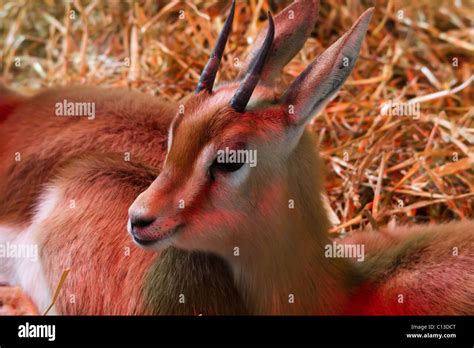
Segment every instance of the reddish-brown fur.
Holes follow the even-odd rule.
[[[118,156],[92,156],[75,160],[58,172],[57,178],[53,184],[63,188],[62,200],[40,228],[43,260],[47,270],[54,270],[51,275],[51,284],[58,283],[61,268],[71,267],[71,273],[57,305],[61,313],[76,314],[195,314],[235,314],[244,313],[226,270],[215,258],[195,255],[185,256],[179,251],[171,250],[157,254],[148,253],[136,247],[125,232],[125,224],[128,207],[133,200],[156,177],[157,171],[145,166],[125,162]],[[179,304],[178,294],[184,294],[187,300],[185,304]],[[70,199],[76,200],[76,209],[68,209]],[[175,267],[159,266],[167,262]],[[182,279],[175,273],[181,273],[187,276]],[[72,295],[75,300],[73,304],[69,299]],[[74,229],[67,226],[79,226]],[[51,230],[58,232],[51,235]],[[162,298],[155,298],[159,293]],[[160,279],[167,280],[160,283]]]
[[[13,110],[12,115],[3,122],[0,131],[2,140],[0,144],[0,176],[5,179],[0,182],[0,190],[2,197],[0,204],[0,216],[7,216],[14,223],[24,220],[25,215],[30,216],[32,206],[38,195],[41,185],[50,179],[55,166],[70,157],[93,152],[102,153],[113,152],[130,153],[131,159],[158,167],[165,155],[167,130],[175,112],[173,105],[136,92],[90,88],[69,88],[49,90],[32,97]],[[62,117],[54,116],[55,104],[65,99],[71,101],[88,101],[96,103],[96,119],[92,121],[79,117]],[[21,156],[21,162],[15,162],[15,155],[18,151]]]
[[[358,270],[365,280],[355,292],[346,313],[370,315],[378,314],[419,315],[427,314],[436,315],[472,315],[474,311],[474,299],[473,295],[474,283],[474,255],[473,248],[474,242],[473,223],[468,221],[440,225],[403,227],[397,227],[392,230],[386,229],[374,232],[359,233],[345,240],[345,243],[355,243],[364,244],[367,250],[367,261],[357,265]]]
[[[59,300],[58,307],[62,313],[79,314],[92,313],[96,314],[145,313],[154,309],[144,308],[143,287],[134,285],[144,283],[146,272],[158,256],[142,251],[134,246],[125,232],[124,222],[129,204],[155,177],[157,170],[148,166],[155,163],[160,167],[164,151],[144,152],[140,142],[135,143],[116,134],[102,139],[96,134],[103,134],[105,127],[111,133],[124,127],[122,117],[110,119],[101,125],[99,115],[97,127],[87,130],[88,136],[76,138],[72,129],[87,133],[77,125],[88,120],[68,120],[70,128],[63,126],[60,135],[50,135],[53,142],[43,135],[56,127],[57,118],[47,118],[46,107],[51,104],[37,102],[48,98],[32,98],[33,104],[23,103],[11,116],[18,117],[19,123],[7,121],[0,130],[2,141],[2,160],[9,172],[25,176],[21,166],[33,169],[32,177],[37,178],[28,185],[11,175],[4,176],[8,184],[3,186],[2,196],[16,196],[21,215],[13,215],[8,208],[8,201],[2,201],[9,222],[25,223],[25,217],[32,214],[30,202],[34,202],[42,184],[52,181],[63,190],[62,201],[46,221],[42,236],[44,244],[42,251],[44,265],[50,274],[51,289],[56,285],[64,267],[71,266],[73,270]],[[447,226],[419,227],[413,230],[400,228],[392,232],[372,232],[357,234],[345,242],[366,244],[369,262],[364,263],[364,277],[368,278],[359,290],[355,290],[346,313],[380,314],[410,314],[473,313],[471,293],[463,289],[474,289],[472,270],[473,258],[471,250],[473,243],[472,223],[466,222]],[[163,147],[166,124],[158,129],[149,108],[154,102],[154,98],[143,96],[145,110],[127,115],[127,126],[140,125],[151,134],[144,133],[138,136],[149,140],[158,148]],[[81,157],[82,152],[103,152],[102,146],[109,146],[112,138],[116,145],[106,149],[126,149],[132,153],[132,158],[142,158],[144,164],[125,163],[120,155]],[[130,94],[136,100],[134,92],[107,92],[105,97],[118,93],[123,104],[109,103],[114,108],[103,115],[114,115],[115,110],[123,110],[128,106]],[[28,134],[39,148],[48,148],[31,158],[25,154],[34,153],[27,143],[14,143],[23,134]],[[84,92],[92,101],[102,97],[102,90],[89,89]],[[42,121],[32,128],[27,119],[41,114],[45,111]],[[40,163],[55,163],[45,167],[28,163],[42,155]],[[22,161],[18,163],[13,160],[15,150],[22,152]],[[74,99],[74,90],[62,92],[66,98]],[[76,209],[68,209],[70,199],[76,199]],[[258,120],[263,125],[276,119],[269,117]],[[427,291],[436,287],[436,297],[427,296]],[[397,303],[399,293],[405,296],[405,304]],[[86,148],[83,139],[97,139]],[[75,295],[76,305],[70,304],[68,295]],[[459,256],[452,256],[453,247],[459,248]],[[129,258],[123,252],[127,246],[131,249]],[[66,141],[70,142],[68,154],[63,146]],[[5,136],[12,128],[14,136],[9,138]],[[357,283],[357,272],[352,275]],[[464,284],[463,288],[458,287],[460,281]],[[37,113],[27,113],[34,109]],[[398,245],[406,246],[394,249]]]
[[[0,159],[2,174],[0,189],[0,223],[22,227],[27,226],[34,213],[34,207],[44,186],[48,184],[61,188],[63,195],[55,210],[44,223],[44,231],[40,233],[42,260],[49,278],[51,289],[55,288],[64,269],[72,267],[57,305],[60,313],[77,314],[228,314],[244,312],[225,265],[211,256],[182,256],[180,251],[169,250],[161,261],[158,255],[142,251],[133,244],[126,232],[127,210],[134,198],[150,184],[159,172],[165,153],[167,130],[174,114],[173,105],[139,93],[121,90],[107,90],[92,88],[70,88],[65,90],[51,90],[28,99],[11,112],[0,128]],[[166,273],[177,271],[164,267],[153,275],[148,274],[157,262],[175,264],[174,259],[182,260],[180,268],[194,267],[194,275],[179,281],[150,285],[150,290],[163,293],[163,298],[157,299],[151,294],[145,294],[147,276],[167,279]],[[54,103],[64,99],[69,101],[86,100],[96,103],[96,119],[92,122],[82,118],[63,118],[54,116]],[[185,305],[179,305],[178,297],[165,290],[175,288],[189,296]],[[213,282],[218,291],[214,296],[208,288]],[[21,152],[21,161],[15,162],[15,152]],[[130,153],[131,162],[125,162],[125,151]],[[70,209],[70,199],[77,203],[76,209]]]

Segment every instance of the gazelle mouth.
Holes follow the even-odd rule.
[[[133,236],[133,240],[138,244],[141,246],[149,246],[157,242],[156,240],[144,240],[140,239],[135,236]]]
[[[139,238],[136,234],[132,234],[133,239],[136,244],[142,247],[149,247],[159,243],[168,239],[175,235],[180,231],[183,226],[182,224],[177,226],[165,233],[158,236],[157,238],[153,239],[143,239]]]

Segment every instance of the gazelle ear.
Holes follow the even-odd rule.
[[[260,83],[269,84],[271,85],[282,69],[301,49],[314,28],[317,18],[319,10],[319,0],[296,0],[274,17],[275,27],[275,37],[265,65],[262,71],[261,76]],[[246,75],[248,70],[254,65],[254,61],[258,58],[257,54],[261,47],[268,31],[268,25],[260,31],[253,46],[241,68],[238,80],[243,79]]]
[[[374,9],[370,8],[362,14],[350,30],[346,33],[324,52],[311,63],[305,70],[292,84],[288,89],[282,98],[282,104],[288,106],[293,123],[297,125],[304,125],[310,121],[312,117],[316,115],[339,90],[352,71],[356,61],[371,18],[373,13]]]

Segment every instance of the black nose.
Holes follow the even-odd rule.
[[[133,217],[130,219],[131,223],[132,230],[135,228],[144,228],[152,224],[155,220],[154,218],[145,218],[137,217]]]
[[[138,244],[146,246],[147,245],[153,244],[154,242],[153,240],[149,240],[143,239],[140,236],[139,229],[144,228],[152,224],[155,220],[156,219],[148,218],[147,219],[141,218],[130,218],[130,231],[134,239]]]

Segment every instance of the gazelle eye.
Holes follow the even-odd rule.
[[[229,173],[234,172],[240,169],[244,165],[246,158],[240,158],[237,160],[225,160],[219,157],[217,157],[209,168],[209,173],[211,180],[215,180],[215,176],[217,172],[225,173]]]
[[[209,168],[209,175],[211,180],[215,180],[215,175],[219,172],[222,174],[234,172],[238,171],[246,163],[248,159],[248,155],[245,143],[241,142],[237,142],[231,147],[225,147],[225,149],[218,149],[216,157]]]
[[[216,170],[224,172],[234,172],[240,169],[244,164],[244,162],[238,162],[234,163],[228,162],[219,162],[216,158],[211,166],[211,170]]]

